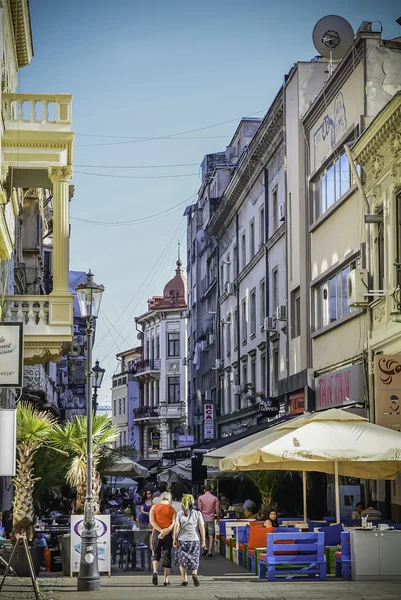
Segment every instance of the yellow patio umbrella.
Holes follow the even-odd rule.
[[[336,493],[336,518],[340,521],[339,486],[339,475],[343,475],[371,479],[394,479],[401,470],[401,433],[370,423],[364,418],[339,409],[331,409],[322,413],[318,413],[303,426],[269,443],[263,447],[237,457],[230,466],[230,470],[255,470],[259,469],[278,470],[316,471],[334,474]]]

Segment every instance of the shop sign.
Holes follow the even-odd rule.
[[[377,424],[397,431],[401,431],[401,354],[396,355],[375,355],[375,404],[376,422]]]
[[[214,439],[214,405],[210,403],[204,405],[204,439]]]
[[[0,323],[0,387],[22,387],[23,383],[23,323]]]
[[[290,401],[290,409],[289,414],[292,415],[300,414],[305,412],[305,396],[303,392],[302,393],[294,394],[290,395],[289,399]]]
[[[15,476],[16,464],[16,409],[0,409],[0,476],[10,477]]]
[[[111,536],[110,515],[95,515],[95,530],[97,534],[98,562],[99,572],[111,574]],[[82,515],[71,515],[71,525],[70,548],[71,556],[70,567],[71,571],[70,576],[74,573],[78,573],[80,568],[81,548],[81,536],[84,529],[84,520]]]
[[[194,436],[192,435],[180,434],[178,437],[178,446],[183,446],[181,447],[190,446],[194,444]]]
[[[161,437],[160,432],[159,430],[155,430],[151,432],[152,448],[153,451],[159,451],[160,449],[160,439]]]
[[[315,379],[315,393],[316,401],[315,410],[322,410],[330,408],[336,408],[352,404],[364,402],[364,374],[362,365],[356,365],[328,373]]]
[[[269,416],[276,416],[279,412],[279,403],[278,399],[272,399],[264,398],[264,399],[260,401],[260,411],[265,413]]]

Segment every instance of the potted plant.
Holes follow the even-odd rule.
[[[13,514],[13,529],[10,537],[14,545],[21,536],[26,536],[29,544],[33,542],[34,534],[34,506],[33,495],[35,483],[38,479],[35,475],[34,468],[34,456],[41,447],[50,443],[50,433],[57,420],[50,413],[39,411],[29,403],[20,402],[17,407],[16,443],[17,459],[16,475],[13,479],[14,487]],[[24,548],[20,545],[14,554],[12,567],[20,577],[29,577],[29,568]],[[36,575],[39,573],[42,548],[35,546],[29,546]],[[8,557],[12,554],[10,548]]]

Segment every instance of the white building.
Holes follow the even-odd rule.
[[[134,426],[134,415],[140,404],[140,385],[138,381],[135,377],[137,363],[141,360],[142,352],[140,346],[120,353],[116,355],[117,360],[120,364],[119,371],[112,376],[111,401],[111,414],[112,422],[119,427],[119,437],[116,442],[117,446],[126,445],[134,446],[136,450],[141,451],[141,442],[139,428]]]
[[[141,405],[134,413],[134,426],[139,426],[142,453],[145,459],[159,459],[163,451],[171,449],[177,444],[179,437],[186,433],[187,419],[187,368],[182,359],[187,356],[187,326],[186,322],[187,296],[187,286],[186,279],[183,275],[182,262],[177,260],[176,276],[165,285],[163,296],[154,296],[148,302],[148,311],[135,319],[143,334],[143,359],[137,366],[136,380],[142,385]]]

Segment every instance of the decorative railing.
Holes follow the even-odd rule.
[[[49,321],[49,297],[47,296],[14,295],[6,297],[2,308],[3,322],[21,322],[28,326],[36,326],[47,325]]]
[[[156,408],[146,407],[141,407],[134,409],[134,418],[160,417],[160,410]]]
[[[68,94],[28,94],[4,93],[2,96],[2,109],[4,121],[14,123],[26,123],[42,125],[44,124],[53,125],[72,125],[72,95]]]
[[[150,371],[160,371],[161,367],[161,363],[160,359],[154,360],[148,359],[150,360],[141,361],[137,362],[136,366],[137,370],[137,374],[138,374]]]

